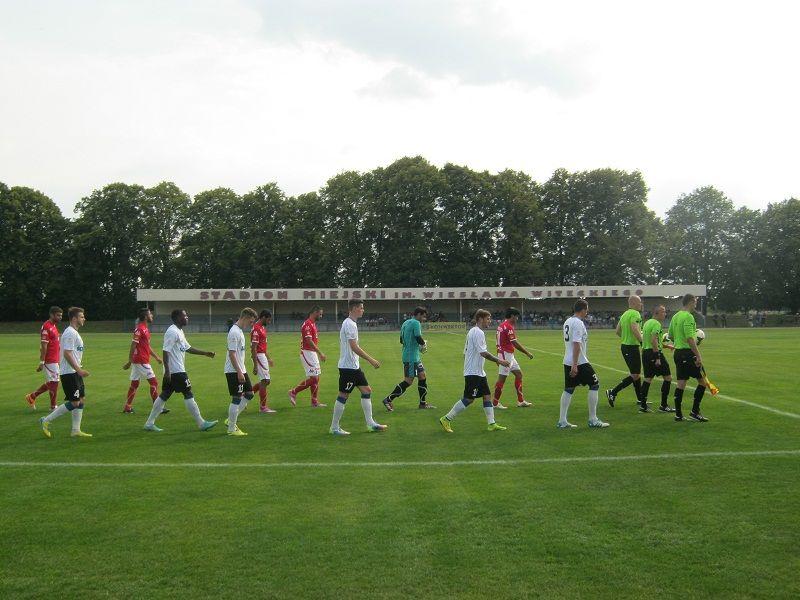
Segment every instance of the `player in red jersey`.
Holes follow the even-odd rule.
[[[516,337],[515,326],[520,317],[520,311],[513,307],[507,309],[505,314],[506,318],[497,328],[496,337],[496,345],[499,358],[506,360],[510,363],[507,367],[500,365],[498,379],[495,385],[493,403],[494,407],[500,409],[508,408],[499,402],[508,373],[513,373],[515,377],[514,384],[517,392],[517,407],[528,407],[532,404],[525,400],[523,394],[523,376],[519,365],[514,356],[515,349],[526,355],[529,359],[533,359],[533,354],[520,344]]]
[[[150,395],[153,403],[158,396],[158,381],[150,364],[151,355],[161,365],[162,361],[152,349],[150,343],[150,332],[148,326],[153,320],[153,315],[149,308],[140,308],[138,315],[138,322],[134,331],[129,353],[129,360],[123,366],[124,371],[131,368],[130,383],[123,412],[131,415],[134,411],[132,406],[141,378],[147,379],[150,387]],[[167,409],[161,412],[168,412]]]
[[[313,407],[325,407],[326,405],[318,401],[319,380],[321,375],[321,369],[320,362],[326,361],[326,356],[318,347],[318,332],[316,323],[323,315],[323,309],[318,306],[313,306],[306,320],[301,327],[301,341],[300,358],[306,374],[306,379],[288,392],[289,398],[293,406],[296,405],[296,395],[307,388],[311,389],[311,403]]]
[[[45,382],[35,391],[26,395],[26,401],[32,409],[36,410],[35,399],[46,391],[49,392],[51,410],[55,410],[57,403],[57,398],[60,376],[59,364],[60,358],[60,336],[56,325],[62,320],[63,310],[57,306],[51,306],[49,312],[49,319],[41,326],[40,345],[40,360],[36,372],[44,372]]]
[[[273,360],[269,356],[267,350],[267,333],[266,326],[272,321],[272,313],[268,310],[262,310],[257,321],[253,325],[250,336],[253,365],[253,374],[258,376],[258,381],[252,388],[252,392],[260,394],[260,413],[275,413],[276,411],[268,406],[268,387],[270,383],[270,367],[274,366]]]

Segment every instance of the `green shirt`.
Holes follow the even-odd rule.
[[[642,332],[643,338],[643,344],[642,346],[643,350],[651,350],[662,351],[662,334],[663,334],[661,322],[656,319],[652,318],[645,322]],[[653,334],[657,339],[657,345],[654,349],[651,342]]]
[[[402,361],[405,363],[411,363],[420,362],[420,357],[419,344],[416,338],[422,337],[421,322],[414,318],[410,318],[402,323],[400,336],[403,347],[402,354]]]
[[[641,324],[642,322],[641,315],[636,309],[628,309],[620,318],[619,322],[621,329],[621,344],[626,345],[639,345],[639,341],[634,335],[632,328],[632,324],[634,323],[638,324],[641,330]]]
[[[669,328],[669,336],[674,341],[675,350],[691,348],[687,340],[696,337],[696,323],[693,314],[685,310],[680,310],[672,317]]]

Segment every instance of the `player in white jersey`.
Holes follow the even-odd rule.
[[[159,432],[163,430],[155,425],[155,420],[162,412],[166,402],[174,392],[183,393],[185,406],[194,419],[199,429],[203,431],[209,430],[217,424],[217,420],[204,420],[194,397],[190,381],[185,366],[185,353],[206,356],[214,359],[215,353],[200,350],[190,346],[182,329],[189,323],[188,313],[183,309],[174,309],[171,314],[173,325],[168,328],[164,336],[163,347],[163,356],[164,376],[161,393],[155,400],[150,414],[144,426],[147,431]]]
[[[340,420],[345,408],[345,404],[351,392],[357,387],[361,393],[361,403],[367,426],[368,431],[377,432],[386,430],[388,426],[377,423],[372,416],[371,389],[364,373],[360,368],[359,357],[363,358],[377,370],[380,366],[380,362],[373,358],[360,347],[358,341],[358,330],[356,322],[364,313],[363,301],[356,299],[348,301],[349,315],[343,322],[340,331],[339,392],[334,407],[330,433],[334,435],[350,435],[340,427]]]
[[[505,430],[507,428],[496,423],[494,417],[494,409],[484,366],[486,358],[506,368],[510,365],[509,361],[495,356],[488,352],[484,330],[491,324],[491,312],[479,308],[474,315],[475,324],[467,334],[464,352],[464,367],[463,371],[465,383],[463,397],[455,403],[450,411],[439,419],[442,426],[446,432],[452,433],[451,421],[478,397],[482,396],[484,409],[487,420],[489,431]]]
[[[567,414],[573,392],[578,385],[589,385],[588,399],[589,417],[589,427],[600,428],[608,427],[608,423],[601,421],[597,416],[599,381],[597,376],[587,357],[587,351],[588,333],[584,321],[588,313],[588,301],[579,298],[574,305],[574,315],[566,320],[563,326],[563,335],[565,343],[564,370],[565,383],[560,402],[560,416],[557,424],[558,428],[565,429],[577,427],[567,421]]]
[[[248,402],[254,395],[252,385],[244,365],[246,344],[243,329],[250,328],[258,317],[257,313],[251,308],[244,308],[241,312],[238,321],[231,326],[227,338],[227,352],[224,370],[231,399],[229,407],[228,418],[225,422],[228,428],[227,433],[231,436],[247,436],[237,425],[238,415],[245,409]]]
[[[61,375],[61,382],[65,395],[65,402],[57,407],[48,415],[40,419],[41,428],[46,437],[52,437],[49,427],[50,422],[64,414],[71,413],[72,424],[71,433],[72,437],[92,437],[92,435],[81,430],[81,424],[85,398],[84,378],[90,375],[82,366],[82,358],[84,350],[84,343],[78,331],[86,321],[83,308],[71,306],[68,310],[68,317],[70,324],[61,335],[59,368]]]

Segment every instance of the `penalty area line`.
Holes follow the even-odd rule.
[[[773,408],[769,406],[733,397],[725,394],[720,393],[712,397],[727,400],[733,402],[742,404],[791,418],[800,419],[800,414],[794,413]],[[592,366],[624,374],[628,373],[623,370],[589,361]],[[561,357],[563,354],[536,348],[531,349],[542,353]],[[687,385],[686,389],[695,390],[694,386]]]
[[[668,453],[635,455],[564,457],[481,460],[426,461],[368,462],[289,462],[267,463],[211,463],[125,462],[104,463],[100,462],[64,462],[4,461],[0,462],[0,468],[28,468],[35,467],[58,468],[135,469],[176,469],[180,468],[193,469],[310,469],[333,468],[395,468],[485,466],[510,466],[530,464],[550,464],[639,461],[652,460],[682,460],[712,458],[779,457],[800,457],[800,449],[794,450],[750,451],[719,451],[688,453]]]

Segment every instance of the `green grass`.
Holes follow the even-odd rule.
[[[284,392],[301,378],[296,335],[276,334],[269,338],[275,362],[271,395],[277,415],[263,416],[250,409],[239,421],[250,437],[233,440],[219,427],[207,433],[197,432],[179,397],[169,401],[173,412],[160,418],[163,434],[142,432],[150,399],[140,388],[135,415],[120,415],[128,376],[122,369],[129,341],[126,335],[93,334],[89,323],[84,333],[87,398],[83,429],[96,434],[92,440],[72,440],[66,416],[53,423],[54,439],[43,438],[36,419],[24,403],[23,394],[37,386],[37,335],[0,336],[3,381],[0,461],[46,463],[231,463],[231,468],[0,466],[1,597],[338,597],[655,597],[797,597],[800,592],[798,541],[800,537],[800,454],[648,458],[619,461],[529,462],[525,460],[799,449],[800,419],[707,395],[703,408],[711,423],[674,423],[670,415],[636,413],[631,387],[623,391],[614,410],[601,401],[600,416],[612,424],[606,431],[586,428],[586,388],[576,392],[569,418],[581,428],[566,432],[555,429],[562,380],[560,332],[522,332],[521,341],[536,350],[533,362],[521,357],[531,409],[496,413],[508,431],[488,433],[480,405],[473,405],[454,422],[455,435],[444,435],[436,421],[461,394],[461,335],[431,334],[431,351],[424,357],[435,411],[416,411],[417,391],[411,387],[389,415],[379,401],[402,376],[396,334],[362,334],[362,345],[385,364],[378,372],[368,368],[377,419],[391,426],[385,434],[367,434],[357,396],[350,401],[341,424],[354,435],[335,439],[327,433],[336,392],[337,335],[323,334],[320,343],[331,359],[324,366],[321,396],[328,409],[310,409],[306,391],[293,410]],[[725,395],[799,415],[795,382],[796,330],[712,330],[703,348],[709,373]],[[187,365],[199,405],[207,418],[224,418],[229,403],[222,371],[223,335],[189,335],[190,343],[219,352],[216,359],[188,356]],[[605,388],[618,382],[624,365],[611,332],[591,331],[589,353]],[[520,460],[505,464],[422,466],[243,466],[248,464]],[[513,385],[508,382],[504,398],[512,400]],[[496,367],[487,364],[491,384]]]

